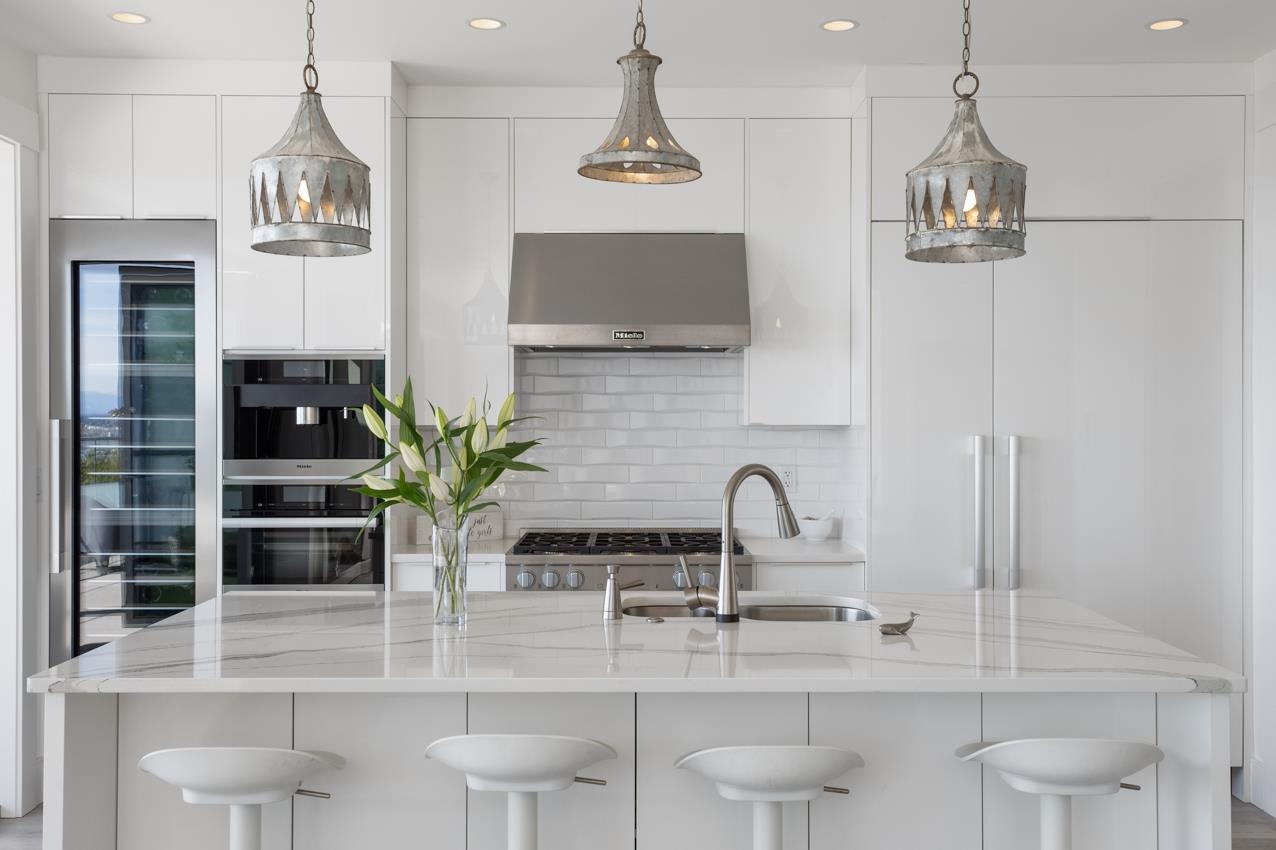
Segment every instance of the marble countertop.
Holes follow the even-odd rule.
[[[872,594],[884,622],[903,618],[910,609],[922,614],[908,637],[882,637],[875,623],[789,623],[746,621],[727,627],[699,618],[670,618],[656,624],[634,616],[603,624],[600,593],[525,594],[473,593],[470,620],[463,631],[432,626],[430,593],[250,593],[222,596],[29,679],[30,691],[71,693],[282,692],[1228,692],[1245,690],[1244,678],[1066,601],[1027,592],[986,591],[925,594]],[[625,605],[675,600],[675,594],[626,594]],[[742,593],[741,604],[785,594]]]

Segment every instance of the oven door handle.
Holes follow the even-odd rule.
[[[368,523],[367,518],[350,517],[326,518],[289,517],[231,517],[222,519],[221,523],[222,529],[360,529],[367,525],[375,528],[381,520],[377,518]]]
[[[350,476],[342,474],[289,475],[223,475],[224,484],[263,485],[271,485],[295,483],[312,485],[319,484],[361,486],[360,482]]]

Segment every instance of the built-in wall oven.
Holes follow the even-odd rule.
[[[347,588],[383,589],[386,554],[381,517],[366,523],[372,500],[353,491],[359,482],[351,477],[373,466],[384,453],[384,445],[365,428],[358,411],[366,403],[380,410],[370,388],[384,386],[383,360],[370,358],[305,358],[290,355],[263,359],[227,359],[224,364],[222,559],[222,590]]]

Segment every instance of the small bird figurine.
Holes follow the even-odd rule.
[[[910,617],[906,622],[892,623],[884,623],[880,624],[879,629],[882,635],[902,636],[907,634],[920,614],[910,611]]]

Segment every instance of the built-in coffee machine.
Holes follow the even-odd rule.
[[[384,362],[379,359],[313,359],[292,355],[261,359],[227,359],[224,365],[222,560],[222,589],[300,589],[346,587],[368,590],[384,588],[385,548],[382,518],[365,522],[373,501],[351,489],[360,483],[352,477],[372,466],[384,453],[384,445],[365,428],[360,411],[365,403],[380,411],[371,388],[384,386]]]

